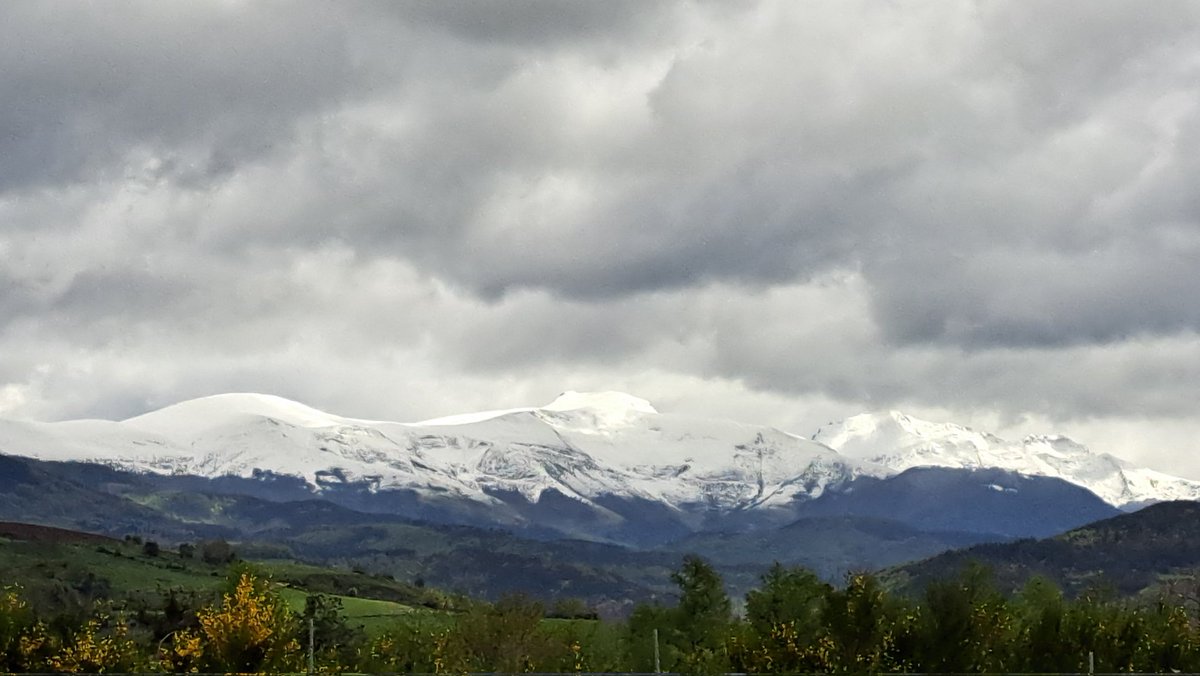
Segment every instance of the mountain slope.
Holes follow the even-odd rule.
[[[1065,503],[1040,497],[1034,481],[1013,495],[997,495],[977,478],[952,486],[924,487],[902,473],[918,467],[970,470],[990,469],[1066,481],[1127,509],[1156,500],[1200,495],[1200,484],[1137,468],[1060,437],[1031,437],[1017,444],[954,425],[929,423],[896,413],[858,416],[821,430],[811,440],[770,427],[659,412],[647,401],[625,394],[567,392],[548,405],[451,416],[414,423],[363,420],[330,414],[279,397],[257,394],[226,394],[191,400],[119,422],[93,420],[46,423],[0,421],[0,454],[104,466],[166,479],[199,480],[198,488],[279,500],[322,498],[358,511],[396,514],[441,522],[496,526],[537,537],[562,537],[651,546],[695,532],[779,527],[802,517],[847,514],[896,518],[887,501],[904,505],[906,524],[924,530],[960,530],[1006,536],[1039,535],[1105,515],[1084,496],[1055,489]],[[863,501],[877,492],[875,508]]]
[[[776,561],[788,566],[801,565],[832,581],[840,581],[845,573],[856,570],[873,570],[923,558],[951,549],[987,541],[992,537],[973,533],[924,531],[892,519],[847,515],[806,517],[778,529],[715,533],[697,533],[662,547],[664,551],[699,552],[719,566],[738,566],[748,568],[753,576],[748,582],[750,587],[766,565]]]
[[[862,477],[842,491],[828,494],[799,506],[796,511],[803,516],[828,516],[847,515],[893,520],[914,529],[930,532],[953,532],[992,535],[991,539],[1002,540],[1020,537],[1043,537],[1118,514],[1118,510],[1085,489],[1056,478],[1025,475],[991,468],[967,469],[917,467],[885,479]]]
[[[1183,573],[1193,578],[1200,567],[1200,503],[1189,501],[1157,503],[1134,513],[1124,514],[1084,526],[1050,538],[1003,543],[984,544],[940,554],[929,559],[893,569],[885,575],[893,585],[910,590],[921,590],[928,582],[952,576],[971,560],[985,564],[994,571],[998,582],[1005,589],[1014,590],[1035,574],[1049,578],[1069,593],[1076,593],[1092,587],[1111,587],[1120,595],[1131,595],[1159,584],[1167,575]]]
[[[568,535],[625,538],[662,526],[681,533],[711,522],[712,514],[751,509],[781,513],[777,521],[786,523],[792,502],[812,498],[857,476],[862,470],[827,447],[772,428],[658,413],[646,401],[618,393],[567,393],[544,408],[507,410],[414,423],[366,421],[331,415],[277,397],[249,394],[220,395],[193,400],[120,422],[0,423],[0,452],[46,460],[75,460],[159,475],[193,475],[207,478],[276,476],[299,478],[313,491],[350,504],[364,495],[389,495],[376,501],[434,513],[465,514],[486,510],[490,521],[510,527],[550,526]]]
[[[132,534],[172,547],[177,543],[220,538],[236,542],[236,550],[249,558],[290,558],[319,563],[336,563],[408,580],[419,578],[431,584],[491,598],[513,590],[545,598],[556,594],[579,597],[618,613],[631,602],[670,592],[669,572],[678,562],[678,555],[635,551],[615,545],[573,541],[545,541],[523,538],[503,530],[420,522],[397,515],[359,512],[322,500],[272,501],[221,492],[217,479],[206,485],[193,477],[161,477],[77,463],[54,463],[0,455],[0,522],[18,522],[87,531],[117,538]],[[9,531],[0,526],[0,539]]]
[[[1110,455],[1093,453],[1084,446],[1062,436],[1030,436],[1018,441],[1008,441],[991,434],[948,423],[932,423],[894,411],[885,413],[859,415],[822,427],[812,438],[852,459],[883,466],[897,473],[915,467],[946,467],[967,469],[996,468],[1034,476],[1056,477],[1088,489],[1112,505],[1132,509],[1157,501],[1200,499],[1200,483],[1132,465]]]

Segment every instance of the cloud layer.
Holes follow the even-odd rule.
[[[467,409],[539,402],[566,388],[621,388],[652,398],[660,408],[729,415],[806,431],[828,418],[880,407],[904,408],[1017,431],[1045,424],[1104,449],[1166,467],[1188,462],[1200,424],[1200,154],[1200,8],[1193,2],[1065,2],[1048,9],[1007,3],[754,2],[441,2],[402,3],[16,4],[0,7],[0,369],[0,416],[39,418],[130,415],[189,396],[232,390],[269,391],[350,415],[415,419]]]

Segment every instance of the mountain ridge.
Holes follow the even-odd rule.
[[[542,491],[552,487],[585,502],[602,493],[625,492],[638,497],[667,497],[672,502],[721,501],[721,484],[733,481],[733,474],[752,475],[753,483],[771,483],[775,493],[793,482],[792,470],[817,460],[846,476],[854,469],[827,448],[772,428],[659,414],[646,401],[624,395],[567,393],[545,407],[507,410],[413,423],[369,421],[332,415],[270,395],[232,394],[190,400],[119,422],[8,423],[0,433],[0,450],[37,459],[99,461],[135,471],[248,476],[256,469],[303,477],[311,486],[320,487],[316,470],[336,466],[344,477],[373,484],[376,489],[405,485],[459,493],[487,502],[483,487],[519,491],[535,501]],[[723,496],[729,506],[754,500],[756,491]],[[107,443],[86,447],[100,427]],[[693,482],[691,496],[679,489],[680,480]],[[655,424],[636,424],[651,416]]]
[[[556,531],[567,537],[638,543],[707,529],[780,527],[831,501],[848,506],[844,493],[919,467],[971,470],[987,469],[1052,478],[1086,489],[1121,508],[1156,500],[1200,496],[1200,483],[1136,467],[1110,456],[1095,453],[1065,437],[1045,436],[1011,442],[950,423],[929,423],[898,412],[859,415],[822,428],[808,438],[776,428],[726,420],[659,412],[647,400],[619,392],[565,392],[548,405],[447,416],[415,423],[364,420],[335,415],[274,395],[230,393],[185,401],[121,421],[0,422],[0,453],[51,461],[85,462],[162,476],[237,477],[243,479],[292,478],[313,494],[332,497],[357,509],[390,511],[477,522],[480,514],[506,528]],[[956,492],[988,489],[980,475],[952,478]],[[937,495],[920,495],[912,514],[937,514]],[[1018,526],[1034,502],[1008,501],[1005,508]],[[1005,529],[994,531],[1011,536],[1042,532]]]
[[[930,558],[891,568],[883,574],[891,586],[916,593],[931,581],[951,576],[969,562],[986,565],[993,573],[1001,589],[1014,592],[1035,575],[1050,579],[1071,596],[1090,590],[1111,590],[1120,595],[1131,595],[1162,587],[1174,577],[1190,581],[1194,590],[1200,563],[1200,503],[1193,501],[1170,501],[1152,505],[1133,513],[1126,513],[1084,525],[1053,536],[1039,539],[1028,538],[1010,542],[978,544],[944,552]]]
[[[1029,435],[1018,441],[1005,440],[993,434],[950,423],[930,423],[896,411],[869,413],[851,417],[822,427],[811,438],[853,459],[882,466],[896,473],[915,467],[946,467],[968,469],[997,468],[1034,476],[1056,477],[1092,491],[1110,504],[1125,509],[1135,509],[1153,502],[1200,499],[1200,482],[1173,476],[1147,468],[1142,468],[1109,454],[1092,452],[1087,447],[1061,435]]]

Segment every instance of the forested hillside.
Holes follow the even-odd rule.
[[[549,604],[512,594],[490,604],[360,573],[277,561],[241,563],[219,544],[166,552],[145,541],[96,539],[64,531],[7,525],[0,543],[0,670],[17,672],[144,671],[254,672],[303,670],[307,657],[311,619],[313,660],[320,671],[413,672],[650,672],[656,668],[681,673],[860,673],[864,672],[1015,673],[1080,672],[1093,653],[1097,672],[1189,672],[1200,670],[1200,629],[1192,595],[1163,587],[1156,595],[1130,600],[1092,590],[1069,598],[1046,578],[1033,578],[1012,594],[1001,592],[985,567],[970,565],[912,595],[891,591],[873,574],[854,574],[834,586],[804,568],[771,567],[743,599],[731,599],[718,572],[700,557],[686,556],[671,574],[677,601],[638,605],[626,621],[598,621],[579,600],[563,597]]]
[[[1046,539],[984,544],[947,552],[888,572],[885,576],[894,586],[916,591],[933,581],[944,579],[972,561],[984,564],[994,571],[999,585],[1005,590],[1016,590],[1033,576],[1043,576],[1053,581],[1073,596],[1089,590],[1107,590],[1118,595],[1137,595],[1174,579],[1193,578],[1200,567],[1200,502],[1171,502],[1152,505],[1139,511],[1104,520]]]

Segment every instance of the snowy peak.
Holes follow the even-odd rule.
[[[924,421],[897,411],[858,415],[820,429],[810,440],[774,428],[657,411],[648,401],[622,392],[565,392],[548,405],[464,414],[416,423],[369,421],[333,415],[281,397],[247,393],[225,394],[190,400],[120,422],[0,423],[0,452],[46,460],[77,460],[150,473],[252,477],[265,473],[300,478],[318,492],[339,482],[376,491],[399,490],[494,506],[497,494],[519,494],[535,504],[548,490],[596,508],[610,498],[656,504],[674,513],[768,508],[785,512],[797,504],[836,490],[863,475],[886,477],[914,467],[990,468],[1062,479],[1090,490],[1112,505],[1129,507],[1153,501],[1200,498],[1200,483],[1138,468],[1060,436],[1032,436],[1015,442],[955,424]]]
[[[658,412],[648,401],[625,393],[614,391],[592,392],[565,391],[553,401],[541,409],[548,411],[570,411],[584,409],[591,410],[606,416],[623,417],[639,414],[657,414]]]
[[[444,416],[419,422],[413,425],[430,426],[469,425],[516,414],[539,412],[548,413],[550,418],[570,419],[576,417],[587,419],[605,426],[618,427],[645,415],[657,415],[658,411],[646,400],[625,393],[613,391],[595,392],[565,391],[550,403],[540,408],[526,407],[493,410]],[[567,414],[558,417],[554,414]]]
[[[1055,435],[1033,435],[1018,441],[1004,440],[992,434],[953,424],[924,421],[896,411],[855,416],[823,427],[813,436],[813,440],[826,445],[853,459],[880,465],[898,473],[914,467],[942,467],[972,469],[995,468],[1027,475],[1059,478],[1092,491],[1107,502],[1120,507],[1133,507],[1159,500],[1200,499],[1200,483],[1134,467],[1108,454],[1098,454],[1066,437]]]
[[[920,466],[935,466],[968,468],[994,466],[984,457],[987,452],[1003,442],[994,436],[952,423],[935,423],[915,418],[898,411],[891,411],[884,413],[870,413],[858,415],[821,428],[812,438],[851,458],[883,465],[897,471]]]
[[[188,400],[148,413],[121,421],[124,426],[169,437],[190,436],[205,430],[242,422],[257,418],[266,418],[301,427],[314,428],[345,424],[346,419],[326,413],[300,403],[278,396],[253,393],[228,393]]]
[[[569,391],[558,396],[554,401],[540,409],[545,419],[554,426],[581,432],[596,434],[610,433],[636,424],[648,416],[660,416],[658,412],[648,401],[620,392],[584,393]]]
[[[657,505],[666,514],[696,514],[764,507],[786,511],[793,502],[811,499],[862,474],[857,466],[825,446],[774,429],[729,421],[658,413],[648,401],[620,392],[565,392],[547,406],[469,413],[416,423],[372,421],[337,416],[280,397],[247,393],[219,395],[190,400],[120,422],[0,424],[0,452],[48,460],[81,460],[139,472],[210,477],[275,475],[299,478],[314,492],[329,490],[405,491],[424,501],[460,501],[497,509],[503,495],[519,495],[533,505],[549,492],[588,507],[607,520],[605,501]]]

